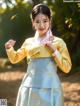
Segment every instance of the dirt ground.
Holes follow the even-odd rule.
[[[14,69],[10,68],[12,69],[8,69],[2,70],[0,68],[0,99],[7,99],[8,105],[9,106],[15,106],[16,98],[18,90],[19,87],[22,79],[26,71],[27,70],[23,71],[25,70],[21,68]],[[73,75],[60,75],[62,83],[62,85],[64,93],[64,97],[65,103],[64,101],[64,106],[80,106],[80,72],[78,72]]]

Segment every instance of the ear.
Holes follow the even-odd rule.
[[[33,19],[32,22],[32,27],[35,31],[35,27]]]
[[[51,28],[51,19],[50,21],[49,25],[50,23],[49,27]]]
[[[34,21],[32,19],[32,25],[34,28]]]
[[[51,25],[51,21],[50,19],[50,23]]]

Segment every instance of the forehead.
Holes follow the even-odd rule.
[[[42,20],[49,19],[47,15],[41,13],[37,15],[34,20]]]

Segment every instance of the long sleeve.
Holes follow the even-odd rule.
[[[11,47],[11,48],[6,50],[8,57],[11,63],[14,64],[19,62],[24,58],[25,58],[27,54],[24,47],[22,46],[21,48],[16,51],[15,51],[13,47]]]
[[[72,64],[71,61],[67,47],[64,41],[61,39],[59,43],[59,49],[56,50],[55,53],[52,54],[57,65],[62,71],[66,73],[70,72]]]

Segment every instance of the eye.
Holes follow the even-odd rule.
[[[44,20],[45,23],[49,21],[45,20]]]
[[[40,21],[36,21],[36,23],[40,23]]]
[[[44,23],[49,22],[48,20],[45,20],[43,21]]]

